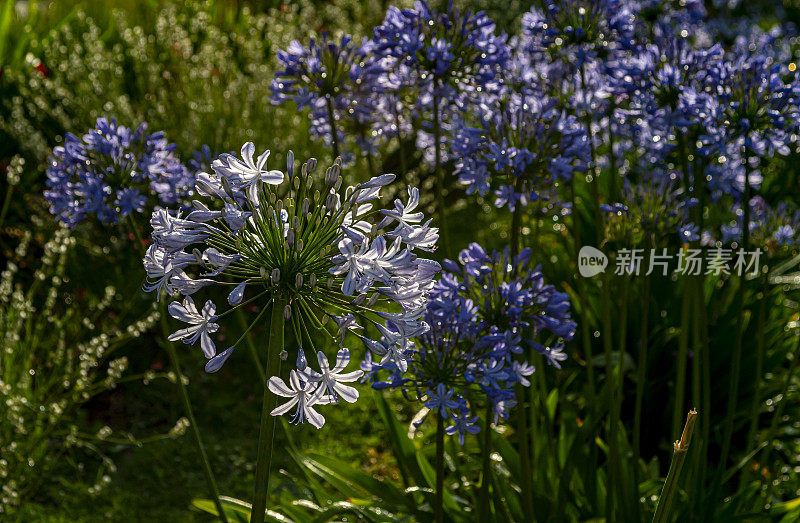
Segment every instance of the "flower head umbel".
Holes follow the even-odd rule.
[[[383,82],[389,90],[401,90],[407,87],[417,87],[427,98],[435,91],[437,96],[457,102],[465,97],[482,92],[495,80],[498,70],[508,58],[508,49],[505,35],[496,35],[494,23],[483,13],[461,12],[450,3],[445,11],[436,11],[425,1],[417,1],[413,10],[390,7],[383,23],[374,29],[374,54],[381,59],[384,70]]]
[[[562,344],[573,337],[576,325],[570,318],[568,297],[543,282],[541,272],[528,267],[530,252],[526,250],[512,260],[507,253],[487,254],[477,243],[460,252],[459,263],[445,260],[445,271],[430,294],[424,317],[429,330],[418,337],[418,343],[408,346],[412,356],[406,363],[407,371],[389,358],[377,363],[371,356],[361,364],[367,380],[372,381],[375,389],[394,388],[414,390],[426,409],[454,422],[447,433],[458,433],[461,443],[465,434],[478,432],[472,412],[474,403],[482,397],[493,406],[496,418],[508,416],[508,408],[515,404],[514,384],[531,385],[527,377],[535,371],[523,355],[530,347],[542,354],[549,363],[558,368],[565,357]]]
[[[436,162],[435,149],[447,154],[449,147],[442,151],[437,143],[437,133],[446,138],[450,122],[454,116],[480,100],[485,94],[498,88],[499,72],[509,57],[505,34],[496,34],[494,22],[483,13],[461,12],[450,2],[445,10],[435,10],[427,1],[417,1],[413,9],[401,9],[390,7],[382,24],[374,29],[372,49],[384,72],[378,77],[381,89],[379,123],[384,135],[395,135],[415,141],[427,161]],[[414,128],[413,136],[408,137],[409,128]]]
[[[196,188],[203,200],[194,200],[191,212],[156,210],[151,219],[153,243],[143,261],[148,274],[146,290],[186,296],[182,305],[174,302],[169,308],[173,316],[191,325],[171,336],[191,344],[200,338],[209,373],[218,370],[242,339],[218,355],[210,336],[230,311],[218,312],[211,300],[198,312],[190,296],[209,286],[223,286],[233,309],[245,304],[260,311],[252,323],[257,323],[266,310],[279,306],[279,314],[294,331],[297,342],[315,348],[309,329],[316,327],[336,342],[344,341],[341,332],[329,331],[324,327],[329,316],[341,329],[366,331],[363,325],[372,324],[381,332],[396,335],[391,341],[362,338],[371,350],[391,352],[399,365],[407,355],[408,339],[428,330],[421,316],[434,276],[441,269],[436,262],[419,257],[417,252],[434,250],[438,234],[420,214],[398,215],[396,210],[382,211],[374,207],[381,188],[393,182],[395,175],[386,174],[343,190],[339,159],[315,182],[316,161],[312,158],[296,173],[293,153],[288,152],[286,172],[268,168],[269,150],[256,157],[253,143],[244,144],[240,158],[225,154],[212,162],[212,172],[198,174]],[[356,401],[359,393],[347,384],[361,377],[361,371],[345,372],[351,353],[342,347],[332,367],[327,356],[315,349],[319,370],[313,370],[302,353],[298,355],[298,370],[287,387],[274,375],[269,385],[299,406],[295,421],[309,420],[318,427],[325,421],[311,407],[320,402]],[[394,230],[384,232],[383,227],[399,221]],[[413,211],[413,201],[404,207]],[[378,225],[379,216],[387,218]]]
[[[191,193],[194,178],[174,154],[175,145],[168,143],[162,132],[149,134],[144,123],[134,130],[117,124],[115,119],[98,118],[96,127],[80,138],[67,132],[64,145],[55,148],[47,174],[47,188],[44,193],[53,215],[70,227],[94,214],[101,223],[114,223],[130,214],[141,212],[147,207],[151,209],[156,204],[171,205],[184,201]]]
[[[454,135],[452,148],[456,161],[456,173],[462,183],[466,185],[468,194],[476,193],[484,195],[493,189],[496,207],[507,207],[513,211],[517,205],[526,206],[529,201],[553,198],[559,182],[570,182],[575,172],[586,172],[590,159],[590,146],[585,130],[574,117],[559,109],[555,99],[526,91],[519,93],[512,93],[480,106],[476,112],[478,120],[473,126],[464,121]]]
[[[286,50],[278,51],[277,57],[283,69],[276,73],[271,86],[273,103],[281,103],[292,100],[300,110],[308,107],[312,134],[323,138],[327,145],[336,144],[341,147],[348,136],[352,136],[361,149],[371,151],[381,135],[380,127],[373,128],[376,110],[376,94],[380,89],[376,79],[383,69],[369,52],[371,45],[366,39],[360,46],[349,36],[343,35],[337,44],[324,32],[319,42],[312,37],[307,47],[296,41],[292,41]]]

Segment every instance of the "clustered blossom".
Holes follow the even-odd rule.
[[[783,246],[795,246],[800,239],[798,235],[800,231],[800,211],[784,202],[771,207],[761,196],[756,196],[750,199],[750,218],[748,227],[750,240],[755,245],[771,253]],[[743,226],[743,212],[741,212],[741,204],[737,202],[731,214],[736,217],[720,226],[718,235],[709,230],[703,231],[703,244],[710,245],[718,241],[723,245],[729,245],[733,242],[741,243]]]
[[[383,69],[370,53],[371,43],[365,39],[360,46],[349,36],[343,35],[338,44],[329,40],[324,32],[320,41],[312,38],[306,47],[296,40],[291,42],[287,49],[278,51],[277,56],[282,69],[276,73],[271,86],[273,102],[278,104],[292,100],[300,110],[308,107],[312,134],[321,137],[329,147],[333,143],[344,144],[348,137],[353,137],[357,145],[363,150],[372,151],[381,136],[381,128],[373,125],[375,119],[377,94],[381,91],[377,79]]]
[[[477,193],[483,196],[493,188],[496,207],[508,207],[512,212],[517,205],[526,206],[530,201],[552,198],[557,182],[570,182],[574,174],[586,171],[590,160],[589,142],[584,129],[573,115],[569,115],[559,108],[556,100],[542,95],[523,93],[512,93],[493,104],[482,104],[476,111],[478,119],[477,125],[461,124],[453,139],[452,148],[456,161],[456,172],[461,183],[467,185],[467,194]]]
[[[97,118],[96,127],[80,138],[67,132],[64,145],[55,148],[47,173],[47,188],[44,193],[53,215],[71,228],[93,214],[102,223],[113,223],[133,213],[143,212],[154,194],[159,205],[172,205],[184,201],[191,193],[194,178],[174,153],[175,145],[169,143],[162,132],[147,133],[147,126],[144,122],[134,130],[117,124],[115,119]]]
[[[450,1],[445,11],[436,11],[425,1],[417,1],[413,9],[390,7],[382,24],[373,29],[372,52],[381,65],[383,72],[378,79],[382,89],[377,125],[383,128],[386,136],[412,134],[419,149],[426,153],[426,160],[433,162],[432,152],[435,145],[435,129],[437,125],[444,130],[443,138],[449,135],[450,123],[462,111],[473,105],[486,94],[497,90],[499,73],[509,59],[509,48],[504,34],[497,35],[494,22],[483,13],[460,12]],[[449,150],[443,150],[444,158]]]
[[[515,402],[514,384],[529,385],[527,377],[535,371],[523,354],[532,348],[558,369],[565,358],[564,343],[573,337],[576,325],[570,318],[568,296],[545,284],[539,268],[530,268],[530,249],[512,258],[508,252],[488,254],[480,245],[474,243],[460,253],[458,263],[448,260],[444,261],[445,271],[432,290],[423,318],[429,329],[414,342],[409,341],[407,349],[413,356],[401,366],[391,360],[375,361],[369,353],[362,365],[366,380],[372,381],[375,389],[397,388],[414,390],[426,409],[416,422],[421,423],[425,412],[431,411],[453,423],[447,430],[450,434],[458,433],[462,445],[465,433],[477,433],[477,416],[472,416],[474,402],[480,395],[490,402],[495,414],[495,421],[507,418]],[[385,342],[392,338],[392,332],[384,335]]]
[[[423,96],[429,97],[434,94],[442,99],[469,96],[486,90],[495,80],[499,68],[509,58],[505,35],[495,35],[495,23],[483,13],[462,13],[450,3],[446,11],[436,11],[425,1],[417,1],[413,10],[390,7],[382,24],[374,29],[373,45],[375,54],[382,62],[385,71],[382,80],[388,89],[399,90],[408,87],[418,88]]]
[[[410,187],[408,201],[396,200],[392,209],[381,210],[373,207],[381,189],[396,178],[388,173],[343,190],[340,159],[325,171],[322,183],[315,189],[316,160],[311,159],[296,173],[293,153],[287,153],[286,172],[267,168],[269,150],[254,159],[255,145],[246,142],[241,151],[241,159],[226,153],[212,162],[212,172],[197,175],[196,190],[203,200],[194,200],[190,212],[156,209],[151,218],[153,244],[143,260],[147,275],[146,290],[184,298],[168,307],[172,316],[190,325],[169,337],[190,344],[200,341],[209,372],[218,371],[242,339],[218,354],[211,335],[218,329],[220,320],[232,310],[248,303],[261,309],[252,324],[256,324],[268,308],[281,304],[283,316],[295,333],[298,344],[315,347],[307,326],[316,326],[331,338],[335,337],[322,327],[329,317],[337,324],[340,342],[348,330],[361,330],[364,343],[376,356],[406,368],[408,338],[422,334],[429,328],[423,319],[427,295],[433,287],[439,264],[418,254],[435,250],[439,232],[417,209],[419,192]],[[273,375],[268,383],[273,393],[290,398],[289,403],[272,412],[277,415],[297,406],[293,422],[309,421],[319,428],[325,421],[312,407],[339,400],[355,401],[357,393],[342,384],[361,376],[342,372],[350,358],[348,349],[339,350],[334,368],[330,368],[325,354],[316,350],[319,370],[307,366],[302,350],[288,385]],[[193,301],[195,293],[212,286],[224,286],[231,309],[220,313],[210,299],[199,311]],[[385,335],[381,340],[370,339],[364,326],[372,326]]]

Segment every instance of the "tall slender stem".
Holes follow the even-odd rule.
[[[250,522],[255,523],[263,523],[265,519],[269,482],[275,423],[275,417],[270,414],[276,402],[276,397],[264,383],[264,395],[259,436],[258,453],[255,476],[254,498]],[[279,295],[274,298],[272,306],[266,372],[269,377],[280,375],[280,352],[283,348],[284,342],[284,312],[285,302],[283,297]]]
[[[518,400],[517,430],[521,464],[522,476],[520,482],[520,487],[522,491],[523,510],[526,520],[533,520],[533,508],[532,487],[530,477],[532,471],[530,455],[530,439],[529,434],[530,426],[528,418],[523,386],[515,386]],[[520,248],[520,235],[522,207],[518,201],[512,214],[509,249],[511,261],[518,255]],[[518,178],[514,179],[514,190],[517,191]],[[490,450],[490,445],[486,445],[486,452]],[[541,368],[538,372],[542,372]]]
[[[759,305],[757,324],[757,337],[756,368],[755,373],[756,379],[753,390],[753,398],[750,411],[750,424],[746,442],[748,451],[752,448],[756,448],[758,442],[756,437],[757,433],[761,402],[760,389],[761,391],[763,367],[765,352],[765,340],[764,331],[766,320],[766,312],[768,275],[763,275],[762,294]],[[746,466],[740,484],[740,489],[744,487],[750,478],[750,468]]]
[[[366,156],[367,164],[370,177],[371,178],[375,176],[375,172],[372,153],[368,148],[365,155]],[[365,133],[362,127],[360,130],[360,135],[362,143],[365,144],[367,143]]]
[[[673,454],[668,473],[653,519],[653,523],[665,523],[669,521],[670,512],[675,493],[676,493],[681,471],[690,443],[697,414],[696,410],[693,410],[688,413],[683,431],[680,439],[675,441],[673,445]]]
[[[491,435],[491,421],[493,413],[492,403],[487,398],[483,438],[481,466],[482,470],[481,479],[481,483],[478,506],[478,521],[488,521],[489,515],[489,501],[490,473]]]
[[[602,337],[605,363],[607,404],[611,406],[608,419],[609,439],[608,443],[609,451],[608,485],[606,503],[606,518],[610,521],[616,520],[615,507],[615,497],[618,501],[617,483],[619,479],[619,472],[618,425],[619,419],[614,417],[615,393],[616,388],[615,369],[613,358],[613,345],[610,295],[610,276],[606,274],[603,283],[603,288],[601,292],[602,319],[603,327]]]
[[[741,360],[745,330],[744,326],[746,281],[745,274],[742,274],[739,279],[739,287],[737,295],[737,334],[731,366],[730,382],[727,407],[719,465],[720,471],[717,478],[720,478],[726,466],[731,444],[738,397],[741,368]],[[749,155],[745,153],[744,163],[745,171],[745,184],[742,202],[743,212],[743,218],[741,228],[741,248],[746,252],[749,248],[750,202],[751,195]]]
[[[440,523],[443,521],[443,504],[444,482],[444,419],[441,415],[441,413],[437,413],[436,448],[436,459],[435,463],[436,471],[436,485],[434,510],[435,512],[435,522]]]
[[[648,342],[649,338],[649,312],[650,290],[650,279],[646,276],[643,283],[642,310],[640,333],[641,332],[638,358],[637,363],[637,378],[634,417],[633,444],[634,457],[638,458],[641,454],[641,440],[642,410],[644,389],[644,385],[647,375]]]
[[[338,137],[335,120],[334,110],[331,97],[329,95],[326,99],[326,103],[328,114],[330,130],[331,130],[331,140],[333,152],[333,158],[334,162],[340,155],[340,152],[338,140]]]
[[[216,508],[222,521],[227,523],[227,519],[220,500],[220,495],[216,481],[196,421],[186,387],[184,381],[184,376],[181,370],[179,360],[175,349],[172,343],[167,340],[169,333],[169,328],[166,317],[166,300],[160,301],[160,315],[162,331],[164,338],[164,346],[167,352],[178,383],[185,414],[189,422],[198,452],[202,462],[207,484],[211,493]]]
[[[584,317],[581,322],[582,341],[586,365],[588,388],[587,402],[591,405],[595,405],[594,401],[596,393],[593,363],[593,355],[592,351],[590,327],[588,319],[588,305],[585,293],[583,291],[582,281],[578,275],[577,270],[579,262],[579,253],[581,246],[581,238],[578,213],[576,205],[575,182],[574,177],[570,184],[571,210],[571,219],[575,263],[576,265],[576,276],[575,281],[579,304]]]
[[[433,98],[434,126],[435,168],[437,187],[436,191],[439,223],[441,238],[440,242],[443,248],[444,255],[449,257],[450,253],[449,232],[447,225],[447,212],[444,194],[445,185],[444,174],[441,163],[441,124],[439,110],[439,100],[438,95],[434,93]]]
[[[520,467],[521,471],[520,484],[523,514],[526,521],[533,521],[533,495],[531,477],[534,469],[531,466],[531,438],[529,437],[530,425],[534,419],[528,420],[528,410],[525,406],[525,390],[519,383],[515,387],[517,396],[519,399],[517,425],[518,442],[520,455]],[[531,395],[534,394],[533,387],[531,387]],[[536,372],[543,372],[540,368]]]
[[[681,307],[681,324],[678,343],[679,343],[677,365],[676,372],[675,399],[672,422],[672,428],[671,433],[673,438],[677,438],[680,430],[680,423],[684,409],[686,372],[688,353],[688,346],[691,316],[691,298],[688,289],[684,289]]]

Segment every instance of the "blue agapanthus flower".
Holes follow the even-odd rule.
[[[377,79],[383,70],[379,62],[371,56],[372,43],[365,39],[360,45],[347,35],[343,35],[337,43],[329,39],[327,34],[323,33],[320,40],[311,38],[307,47],[296,41],[292,41],[287,49],[278,51],[277,56],[282,69],[276,73],[271,86],[273,103],[279,103],[292,100],[300,110],[308,108],[312,134],[322,138],[326,144],[338,148],[337,154],[344,153],[343,147],[348,136],[352,138],[360,149],[371,152],[382,137],[381,126],[374,125],[377,109],[377,94],[381,89]]]
[[[47,188],[44,193],[53,215],[71,227],[94,214],[101,223],[114,223],[128,215],[143,211],[148,203],[166,205],[172,205],[185,201],[192,194],[194,178],[175,155],[175,145],[169,143],[162,132],[147,133],[147,126],[144,122],[134,130],[117,124],[115,119],[98,118],[96,126],[81,138],[67,132],[64,145],[55,148],[47,172]]]
[[[407,129],[413,126],[416,145],[425,155],[426,160],[433,163],[436,149],[441,153],[442,160],[446,160],[449,148],[436,148],[435,136],[437,124],[442,131],[441,139],[446,139],[451,130],[449,124],[455,116],[499,87],[499,73],[508,59],[509,51],[505,34],[496,34],[495,23],[483,13],[461,12],[450,2],[445,10],[435,10],[427,1],[418,1],[412,10],[390,7],[382,24],[374,29],[371,49],[385,71],[378,77],[383,93],[379,103],[382,109],[379,124],[385,135],[408,135]]]
[[[476,111],[478,120],[473,126],[463,120],[453,138],[452,151],[457,160],[455,173],[467,188],[467,193],[485,195],[490,191],[494,191],[496,207],[508,207],[512,212],[516,207],[541,198],[550,199],[555,196],[557,182],[569,182],[574,174],[586,171],[591,157],[590,145],[585,130],[573,116],[560,109],[557,100],[528,91],[520,93],[511,93],[481,105]]]
[[[637,3],[626,0],[545,0],[543,9],[534,8],[523,16],[522,23],[523,37],[527,51],[535,56],[542,55],[542,61],[569,63],[574,69],[597,58],[605,59],[617,51],[627,49],[634,45],[636,15],[638,7]]]
[[[514,388],[516,384],[531,385],[527,378],[534,371],[525,354],[532,349],[541,354],[551,364],[558,367],[566,357],[563,343],[574,336],[575,324],[570,317],[568,296],[545,284],[541,272],[529,266],[531,252],[527,249],[512,259],[507,252],[489,254],[474,243],[460,253],[458,262],[445,260],[445,271],[431,292],[423,319],[430,329],[405,347],[408,355],[404,370],[392,361],[375,361],[371,356],[363,362],[364,380],[371,381],[376,389],[401,388],[406,395],[413,390],[426,409],[415,421],[420,424],[427,410],[453,422],[447,430],[449,434],[458,433],[462,445],[464,434],[478,432],[473,405],[478,402],[491,402],[496,419],[508,417],[508,409],[516,403]]]
[[[509,52],[505,35],[495,35],[495,23],[483,13],[461,12],[450,3],[445,11],[438,11],[432,8],[427,1],[417,1],[413,10],[390,7],[382,24],[374,29],[373,45],[375,54],[382,62],[385,70],[382,81],[388,90],[397,90],[407,87],[418,87],[428,98],[434,91],[439,98],[455,101],[462,100],[464,96],[483,92],[495,80],[499,69],[508,58]]]

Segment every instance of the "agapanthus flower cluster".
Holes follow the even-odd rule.
[[[779,155],[784,156],[797,149],[798,132],[800,132],[800,84],[796,73],[790,73],[783,64],[775,63],[770,57],[759,55],[745,55],[721,62],[709,77],[709,95],[704,98],[706,104],[703,111],[709,121],[701,138],[703,145],[699,151],[702,155],[719,160],[711,162],[709,167],[712,177],[717,173],[722,180],[730,180],[730,187],[720,187],[744,195],[745,183],[756,188],[760,179],[759,165],[761,159]]]
[[[483,196],[493,189],[496,207],[508,207],[512,212],[517,205],[525,206],[531,201],[554,198],[558,182],[569,182],[575,173],[585,172],[591,159],[589,142],[585,131],[576,118],[559,108],[557,100],[540,94],[524,92],[506,95],[495,102],[479,106],[476,111],[478,122],[473,126],[463,122],[453,137],[452,151],[457,160],[455,173],[467,188],[467,194],[477,193]]]
[[[307,47],[296,41],[292,41],[287,49],[279,51],[277,56],[282,69],[276,73],[271,86],[273,103],[282,103],[289,100],[294,101],[299,109],[309,108],[312,134],[321,137],[329,147],[335,142],[340,148],[348,137],[353,137],[357,145],[363,150],[371,151],[381,137],[382,127],[373,125],[376,118],[377,93],[382,89],[377,81],[383,67],[370,55],[371,42],[365,39],[359,46],[350,36],[343,35],[338,44],[330,40],[324,32],[319,42],[312,37]]]
[[[531,349],[543,355],[548,362],[558,368],[566,356],[563,343],[573,338],[576,324],[570,319],[570,304],[567,295],[546,284],[539,268],[530,268],[530,249],[512,258],[507,251],[490,255],[478,244],[474,243],[460,253],[458,262],[444,261],[445,270],[430,295],[424,318],[430,329],[419,337],[418,343],[409,346],[413,357],[401,367],[390,361],[376,361],[369,356],[362,364],[366,380],[372,381],[375,389],[400,388],[406,393],[413,391],[426,408],[414,419],[420,424],[428,410],[452,422],[446,431],[451,434],[458,433],[462,445],[465,434],[478,432],[473,405],[482,397],[491,404],[497,421],[508,417],[510,408],[516,404],[514,389],[515,384],[530,385],[527,377],[535,371],[525,354]],[[389,342],[392,336],[385,336],[382,342]]]
[[[168,305],[171,315],[189,325],[169,337],[190,344],[199,343],[207,359],[206,372],[217,372],[243,338],[218,354],[212,337],[224,316],[243,305],[260,310],[253,321],[255,326],[270,308],[279,306],[299,345],[315,348],[308,326],[334,337],[324,327],[330,317],[338,326],[340,339],[348,331],[373,325],[385,333],[399,333],[393,341],[364,340],[377,355],[404,368],[406,338],[424,333],[428,326],[422,321],[426,300],[440,266],[432,260],[419,257],[417,253],[435,250],[438,233],[417,209],[419,192],[410,187],[408,202],[396,201],[393,209],[381,210],[372,206],[381,189],[396,178],[388,173],[342,191],[341,163],[338,159],[315,184],[316,161],[310,158],[297,173],[293,153],[287,153],[285,172],[267,168],[269,150],[254,158],[255,146],[248,142],[242,147],[241,159],[225,153],[212,163],[212,171],[197,176],[196,190],[204,198],[193,201],[190,213],[158,209],[151,218],[153,244],[143,258],[148,280],[145,289],[183,298]],[[333,369],[328,367],[325,354],[318,352],[319,371],[311,371],[303,355],[301,369],[292,372],[288,385],[273,375],[268,383],[275,394],[289,396],[291,405],[273,412],[277,415],[297,405],[294,421],[321,425],[325,420],[315,412],[313,406],[354,397],[348,390],[335,385],[349,380],[349,373],[337,378],[350,354],[340,351]],[[195,303],[195,293],[207,287],[224,287],[230,309],[220,313],[212,300]]]
[[[495,24],[483,13],[460,12],[451,1],[445,11],[436,11],[426,1],[415,2],[415,9],[401,9],[390,7],[382,24],[374,29],[373,52],[385,71],[378,79],[384,91],[382,124],[387,135],[396,134],[409,127],[414,127],[417,147],[426,153],[426,159],[432,162],[436,159],[430,153],[436,149],[435,136],[437,126],[447,137],[450,122],[455,119],[456,114],[489,92],[495,92],[499,85],[497,76],[510,55],[505,35],[495,35]],[[446,159],[449,148],[438,151]]]
[[[686,197],[684,187],[669,177],[653,176],[635,184],[626,179],[620,192],[620,202],[601,204],[599,209],[608,214],[604,220],[606,241],[618,241],[625,245],[650,245],[652,240],[669,236],[677,231],[682,242],[687,244],[700,239],[697,235],[699,228],[692,220],[691,210],[699,204],[696,198]]]
[[[542,63],[555,63],[570,64],[571,70],[597,58],[607,58],[617,51],[631,48],[634,43],[637,4],[626,0],[565,0],[561,1],[545,0],[543,10],[534,8],[523,16],[522,29],[525,48]]]
[[[505,35],[495,35],[495,24],[483,13],[461,12],[450,3],[445,11],[436,11],[425,1],[417,1],[413,10],[390,7],[383,23],[374,29],[374,53],[382,62],[385,72],[381,80],[388,90],[395,91],[407,87],[418,87],[421,93],[428,98],[434,94],[441,99],[456,101],[461,97],[483,92],[495,81],[498,71],[508,58],[508,49]]]
[[[113,223],[133,213],[138,213],[157,204],[172,205],[187,199],[191,193],[194,179],[175,154],[175,145],[169,143],[162,132],[147,133],[147,126],[144,122],[134,130],[118,124],[115,119],[97,118],[96,127],[80,138],[67,132],[64,145],[55,148],[47,173],[47,188],[44,193],[53,215],[70,227],[93,215],[102,223]]]
[[[795,246],[800,239],[800,210],[783,202],[772,207],[760,196],[754,196],[750,201],[749,239],[753,246],[761,248],[764,252],[773,253],[780,248],[786,246]],[[718,243],[724,246],[729,246],[733,242],[740,243],[742,238],[743,214],[741,207],[741,203],[737,202],[730,213],[734,218],[720,225],[719,232],[708,230],[703,233],[704,243],[708,245]]]

